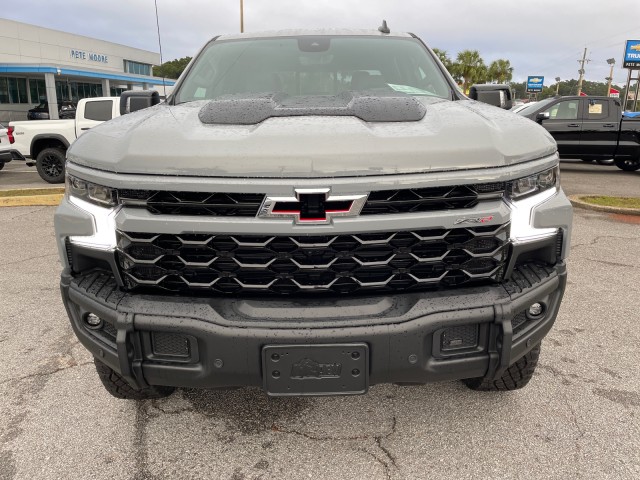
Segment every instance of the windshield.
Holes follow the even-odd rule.
[[[527,116],[533,113],[538,110],[543,108],[554,101],[554,97],[537,102],[535,102],[516,112],[516,113],[520,115]]]
[[[203,50],[179,87],[175,97],[176,103],[210,99],[229,94],[264,93],[283,93],[293,96],[337,95],[346,91],[396,91],[411,95],[451,98],[451,90],[445,78],[425,48],[417,40],[410,38],[324,36],[278,37],[280,38],[214,41]]]

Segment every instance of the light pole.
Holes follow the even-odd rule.
[[[610,66],[610,76],[605,78],[608,82],[607,89],[607,95],[609,98],[612,83],[614,66],[615,64],[615,58],[610,58],[606,60],[607,62]]]
[[[244,31],[244,21],[243,16],[244,18],[243,9],[243,0],[240,0],[240,33],[243,33]]]
[[[556,83],[556,96],[559,96],[559,84],[561,79],[560,77],[556,77],[555,79]]]
[[[586,58],[587,50],[586,46],[583,55],[582,60],[578,60],[578,63],[580,63],[581,67],[578,71],[579,75],[578,86],[577,91],[577,95],[580,96],[582,91],[582,87],[585,71],[584,67],[585,63],[589,63],[591,61],[590,60]]]

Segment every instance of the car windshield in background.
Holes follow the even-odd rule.
[[[418,41],[412,38],[349,37],[344,36],[302,36],[262,39],[215,41],[209,44],[198,57],[176,93],[175,103],[212,99],[231,94],[282,93],[292,96],[332,96],[347,91],[387,92],[392,91],[401,92],[409,95],[451,98],[450,86],[428,52]]]
[[[550,98],[538,102],[534,102],[534,103],[516,112],[518,114],[523,116],[527,116],[531,114],[540,109],[542,109],[555,100],[554,98]]]

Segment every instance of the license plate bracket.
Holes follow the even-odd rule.
[[[269,396],[312,396],[335,395],[354,395],[367,393],[369,385],[369,352],[368,345],[364,343],[351,343],[347,344],[287,345],[267,345],[262,348],[263,388]]]

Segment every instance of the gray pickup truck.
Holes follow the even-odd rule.
[[[75,334],[94,356],[97,372],[107,390],[116,397],[135,399],[167,396],[177,387],[259,386],[272,396],[362,394],[373,384],[461,380],[473,390],[513,390],[524,386],[534,374],[542,340],[555,321],[566,284],[566,265],[573,209],[559,186],[557,144],[545,129],[527,119],[464,96],[433,52],[414,35],[380,30],[288,31],[219,36],[207,43],[184,72],[167,101],[99,125],[84,134],[68,149],[66,195],[55,215],[56,236],[63,265],[60,290]],[[469,96],[510,108],[509,89],[477,85]]]

